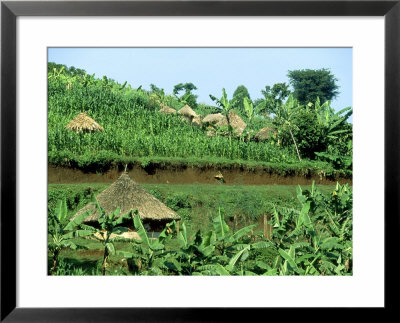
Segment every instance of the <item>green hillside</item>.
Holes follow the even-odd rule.
[[[310,159],[306,156],[299,160],[286,128],[277,126],[276,117],[270,117],[253,110],[254,114],[250,119],[242,113],[236,111],[248,125],[241,136],[227,135],[230,129],[217,129],[217,135],[212,137],[206,136],[209,129],[205,125],[195,126],[183,121],[181,116],[163,114],[159,112],[161,107],[168,106],[178,110],[186,104],[185,100],[173,95],[168,95],[156,87],[149,91],[140,88],[134,89],[126,83],[122,85],[105,77],[99,79],[87,74],[82,70],[49,63],[48,78],[48,153],[49,163],[62,166],[73,167],[100,172],[112,166],[138,163],[145,165],[151,162],[156,162],[164,165],[173,164],[207,165],[224,164],[253,168],[257,165],[279,173],[303,173],[324,174],[328,176],[341,175],[351,176],[351,141],[339,143],[340,147],[334,147],[335,140],[321,146],[325,150],[318,150],[319,156],[312,154]],[[85,112],[105,129],[91,133],[77,132],[66,129],[66,125],[81,112]],[[301,128],[301,124],[295,125],[292,129],[296,138],[305,138],[297,141],[300,148],[315,147],[308,138],[323,137],[323,130],[335,125],[320,123],[317,134]],[[266,126],[274,127],[277,131],[269,140],[257,142],[253,135]],[[203,116],[223,110],[219,107],[196,104],[195,112]],[[347,145],[347,159],[342,160],[339,152]],[[309,114],[298,117],[299,123],[303,119],[307,121]],[[351,127],[347,127],[347,139],[351,138]],[[215,89],[215,93],[219,93],[221,89]]]

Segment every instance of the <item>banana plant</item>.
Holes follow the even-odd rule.
[[[137,240],[132,243],[132,252],[122,251],[118,251],[117,253],[134,262],[138,272],[142,274],[161,275],[163,269],[168,269],[167,265],[171,266],[175,265],[178,269],[180,264],[170,257],[167,259],[168,254],[165,250],[165,243],[171,239],[173,234],[177,231],[177,226],[175,221],[168,224],[156,239],[150,239],[142,222],[138,213],[136,213],[133,219],[134,225],[140,240]]]
[[[179,274],[193,275],[197,272],[198,274],[198,268],[200,268],[206,264],[220,261],[219,257],[214,254],[216,241],[217,240],[215,232],[210,231],[203,235],[199,229],[195,235],[189,237],[185,223],[182,223],[182,228],[177,236],[180,248],[180,250],[175,253],[176,259],[180,262]]]
[[[249,98],[245,97],[243,101],[244,110],[245,110],[248,120],[249,124],[250,122],[251,124],[255,109],[252,102]],[[250,141],[250,138],[252,130],[251,129],[249,133],[248,131],[248,136],[247,140]]]
[[[98,222],[100,226],[100,229],[89,225],[81,224],[80,227],[86,232],[90,232],[90,235],[97,240],[102,243],[104,250],[102,265],[102,275],[106,275],[106,269],[108,265],[108,260],[110,255],[115,255],[116,253],[115,246],[113,242],[115,236],[127,231],[129,230],[121,225],[127,220],[132,219],[133,215],[137,213],[137,210],[132,210],[124,215],[120,215],[120,208],[118,207],[115,211],[108,214],[106,212],[99,204],[95,196],[92,194],[92,201],[95,205],[100,215],[98,219]]]
[[[247,269],[246,260],[250,257],[252,250],[265,248],[272,247],[272,244],[266,241],[259,241],[252,243],[240,243],[240,240],[233,242],[230,248],[232,251],[226,259],[222,257],[215,257],[211,258],[215,261],[208,262],[204,265],[199,266],[193,274],[200,275],[219,275],[223,276],[234,275],[257,275],[252,271]]]
[[[275,268],[268,268],[269,272],[277,267],[280,275],[343,275],[351,273],[352,261],[352,195],[348,185],[341,185],[337,183],[335,190],[327,196],[321,194],[313,183],[310,190],[303,191],[299,185],[297,189],[297,197],[301,205],[301,211],[291,212],[291,217],[284,216],[280,219],[276,213],[276,224],[277,228],[273,233],[273,241],[279,253],[280,258]],[[283,221],[287,222],[284,232],[279,231]]]
[[[230,136],[231,137],[232,137],[233,129],[231,125],[231,124],[229,116],[229,112],[231,108],[231,105],[228,99],[227,94],[225,88],[222,89],[223,94],[221,98],[219,99],[212,95],[211,94],[209,95],[212,100],[216,102],[219,107],[222,108],[224,116],[225,115],[226,116],[228,124],[228,129]]]
[[[214,243],[214,248],[209,250],[218,250],[217,256],[211,257],[213,261],[209,261],[204,265],[197,268],[196,273],[199,274],[224,275],[233,275],[237,274],[242,275],[251,275],[255,273],[245,269],[245,261],[250,256],[251,250],[265,248],[273,245],[266,241],[261,241],[253,242],[249,239],[256,225],[247,226],[233,233],[230,230],[224,219],[223,212],[222,214],[220,208],[218,214],[214,219],[213,222],[214,229],[212,233],[215,234],[215,238],[211,241]],[[209,233],[209,235],[214,236]]]
[[[299,161],[301,161],[301,159],[297,144],[292,132],[293,129],[298,129],[298,128],[293,121],[297,115],[300,111],[300,107],[297,100],[290,95],[285,103],[280,104],[276,110],[275,119],[276,124],[283,129],[287,129],[289,132],[296,150]]]
[[[331,102],[327,101],[321,104],[318,97],[314,105],[314,109],[317,119],[319,123],[325,130],[325,136],[331,139],[337,139],[340,134],[346,133],[350,130],[346,129],[342,129],[344,124],[351,115],[352,115],[353,111],[351,107],[347,107],[342,109],[337,112],[330,106]]]
[[[219,99],[212,95],[211,94],[209,95],[212,100],[216,102],[219,107],[222,108],[226,115],[228,113],[231,107],[229,102],[225,88],[222,89],[223,94],[221,98],[222,99]]]
[[[77,237],[89,236],[92,232],[85,230],[80,230],[78,229],[83,220],[87,215],[87,213],[83,213],[78,216],[72,221],[68,222],[67,217],[67,209],[66,200],[64,199],[62,200],[58,200],[55,212],[51,214],[49,213],[48,233],[51,238],[51,242],[49,244],[49,249],[53,254],[52,260],[53,264],[49,274],[53,275],[56,269],[59,254],[62,248],[70,248],[74,250],[79,247],[71,240]]]
[[[244,106],[246,114],[248,118],[249,122],[251,122],[254,112],[254,108],[253,104],[249,98],[245,97],[243,101]]]

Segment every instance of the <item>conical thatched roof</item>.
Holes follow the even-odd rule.
[[[192,121],[192,125],[200,127],[202,124],[201,116],[199,114],[198,116],[194,117]]]
[[[177,112],[176,110],[170,107],[166,106],[162,107],[159,111],[160,113],[169,114],[176,114]]]
[[[228,124],[226,116],[225,116],[220,113],[215,113],[217,114],[210,114],[205,117],[202,121],[207,124],[212,124],[218,126],[218,127],[227,126]]]
[[[127,173],[123,173],[113,184],[97,196],[98,203],[106,212],[108,214],[115,211],[120,206],[120,214],[123,215],[134,209],[138,210],[141,220],[153,220],[157,221],[166,220],[179,220],[180,216],[157,199],[132,180],[130,178]],[[91,202],[75,214],[72,219],[81,213],[89,211],[89,215],[85,218],[84,222],[94,222],[99,218],[100,214],[95,205]]]
[[[198,116],[197,113],[193,110],[187,105],[183,106],[177,113],[187,117],[193,118]]]
[[[267,127],[261,129],[255,136],[256,140],[260,141],[269,139],[274,130],[272,127],[267,126]]]
[[[104,129],[103,127],[99,125],[96,121],[91,118],[84,112],[79,114],[66,126],[67,129],[72,130],[78,133],[78,132],[83,131],[90,132],[99,131],[103,131]]]
[[[242,119],[239,115],[238,115],[232,110],[230,110],[228,114],[229,116],[229,120],[230,124],[234,130],[236,134],[240,136],[243,132],[247,125]]]

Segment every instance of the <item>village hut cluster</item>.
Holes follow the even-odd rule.
[[[211,137],[216,136],[216,129],[222,128],[231,125],[234,131],[237,136],[241,136],[244,132],[247,125],[239,115],[232,110],[229,111],[228,116],[226,116],[221,113],[216,113],[207,115],[203,118],[187,105],[186,105],[179,110],[178,111],[172,108],[167,106],[163,106],[159,111],[160,113],[167,114],[180,115],[182,120],[194,126],[199,126],[206,125],[208,128],[206,135]],[[258,141],[268,140],[273,130],[271,127],[265,127],[259,131],[255,136],[254,134],[254,139]]]
[[[179,224],[180,216],[152,195],[131,179],[126,171],[109,187],[97,196],[98,203],[108,214],[115,211],[119,207],[121,216],[133,210],[137,210],[142,221],[147,231],[157,232],[161,232],[167,223],[176,220],[179,228]],[[175,114],[180,116],[182,120],[189,123],[194,126],[200,126],[204,124],[209,126],[208,136],[215,136],[215,129],[229,125],[227,120],[238,136],[242,135],[247,125],[233,110],[229,111],[228,117],[220,113],[210,114],[203,118],[199,115],[187,105],[186,105],[178,111],[165,105],[159,112],[167,114]],[[75,132],[90,132],[103,131],[104,128],[84,112],[77,115],[65,128]],[[84,223],[88,223],[92,225],[96,225],[100,216],[99,210],[92,201],[76,213],[71,220],[84,212],[88,212],[88,216],[84,219]],[[269,127],[261,129],[259,133],[255,135],[255,139],[259,141],[268,139],[274,130]],[[223,175],[219,172],[214,178],[223,183],[224,179]],[[132,220],[125,225],[134,233]],[[137,238],[137,234],[128,236]]]
[[[192,108],[186,105],[178,111],[170,107],[164,105],[159,111],[160,113],[169,114],[180,115],[182,120],[191,124],[191,125],[200,127],[204,124],[210,127],[207,132],[207,136],[215,136],[216,134],[215,129],[228,126],[228,119],[229,117],[229,122],[237,136],[241,136],[247,126],[243,119],[232,110],[229,111],[228,118],[224,115],[220,113],[210,114],[206,116],[202,119],[201,115],[197,114]],[[75,132],[90,132],[103,131],[104,128],[84,112],[77,115],[66,127],[66,128]],[[268,140],[274,131],[271,127],[264,127],[253,137],[258,141]]]

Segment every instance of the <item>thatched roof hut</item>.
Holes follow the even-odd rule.
[[[234,128],[235,133],[239,136],[242,134],[247,125],[242,119],[239,115],[238,115],[232,110],[230,110],[228,114],[229,118],[230,125]]]
[[[139,215],[143,222],[151,222],[166,223],[175,220],[179,220],[180,216],[132,180],[127,173],[123,173],[113,184],[97,196],[98,203],[106,212],[108,214],[115,211],[120,206],[120,215],[123,215],[134,209],[138,210]],[[84,222],[96,222],[100,215],[94,203],[91,202],[76,213],[71,219],[84,212],[89,212],[89,214],[84,220]]]
[[[183,106],[178,112],[178,114],[188,117],[192,119],[198,116],[196,112],[193,110],[187,105]]]
[[[263,128],[255,135],[255,139],[259,141],[268,140],[273,133],[274,132],[274,128],[273,128],[269,126]]]
[[[226,116],[225,116],[220,113],[215,113],[217,114],[210,114],[205,117],[202,121],[206,124],[212,124],[218,127],[227,126],[228,124]]]
[[[201,116],[199,115],[193,118],[191,124],[192,122],[192,125],[196,126],[201,127],[202,123]]]
[[[162,107],[159,111],[160,113],[169,114],[176,114],[177,112],[176,110],[170,107],[166,106]]]
[[[66,126],[67,129],[75,131],[77,133],[81,131],[86,132],[102,131],[105,129],[94,120],[85,113],[87,112],[84,112],[79,114]]]

